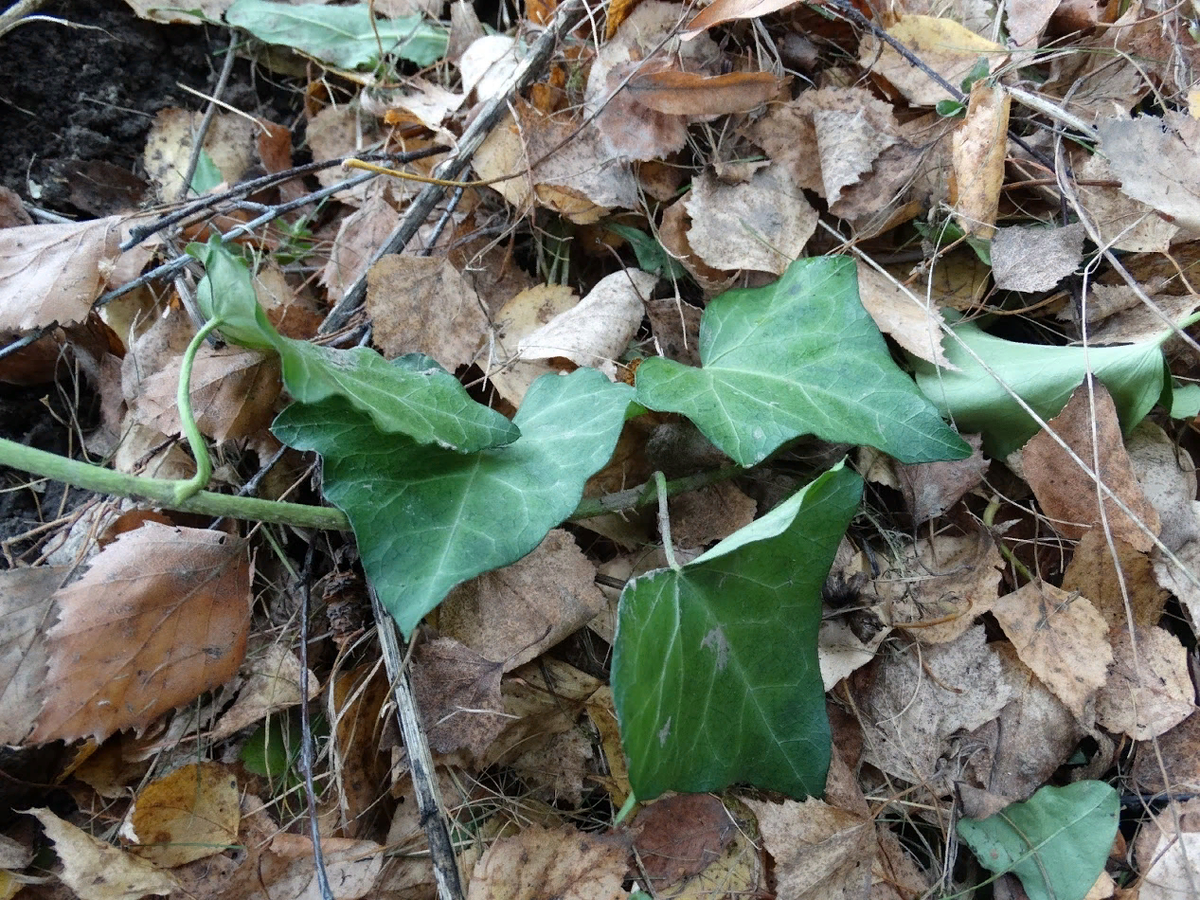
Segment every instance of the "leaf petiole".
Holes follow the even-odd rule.
[[[183,355],[177,391],[177,403],[179,410],[182,431],[188,442],[196,463],[196,473],[192,478],[177,482],[175,489],[175,502],[182,503],[193,497],[207,486],[212,474],[212,464],[204,438],[194,418],[190,398],[190,376],[195,356],[206,338],[222,324],[222,320],[214,317],[198,330]]]

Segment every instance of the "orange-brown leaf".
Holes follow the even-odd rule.
[[[58,624],[50,631],[50,665],[46,683],[47,699],[31,741],[38,743],[91,736],[100,741],[125,728],[144,728],[158,716],[227,681],[234,675],[244,656],[249,625],[250,567],[242,544],[227,534],[202,529],[176,528],[151,522],[126,534],[96,556],[86,576],[54,595],[62,611]]]
[[[746,72],[715,76],[710,76],[673,70],[640,73],[631,78],[626,89],[640,104],[658,112],[673,115],[719,115],[753,110],[776,95],[783,83],[780,78],[765,72]]]
[[[797,0],[714,0],[714,2],[704,9],[689,22],[687,28],[681,33],[681,37],[686,40],[718,24],[735,20],[756,18],[797,5]]]

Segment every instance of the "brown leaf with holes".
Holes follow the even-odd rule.
[[[1108,640],[1108,624],[1086,598],[1040,582],[1031,582],[993,602],[991,611],[1010,640],[1019,658],[1066,706],[1081,724],[1090,728],[1092,718],[1088,706],[1107,679],[1107,667],[1112,661],[1112,650]]]
[[[479,759],[508,722],[500,692],[502,663],[489,660],[453,638],[440,637],[419,643],[413,658],[412,679],[413,689],[431,749],[437,754],[448,754],[463,749]]]
[[[777,95],[786,84],[786,80],[766,72],[740,72],[714,76],[668,69],[659,71],[640,72],[629,79],[626,90],[637,102],[651,110],[665,114],[683,116],[711,116],[752,111]]]
[[[100,741],[123,728],[145,729],[156,717],[231,679],[244,657],[249,624],[251,571],[243,544],[232,536],[211,530],[175,527],[149,522],[100,551],[84,577],[55,594],[62,615],[50,633],[50,670],[46,679],[47,699],[31,741],[38,743],[92,737]]]
[[[467,896],[469,900],[614,900],[627,896],[622,884],[630,850],[620,838],[586,834],[569,825],[553,829],[531,824],[514,836],[499,838],[486,850],[474,868]]]
[[[1141,551],[1148,551],[1153,545],[1149,531],[1157,536],[1161,528],[1158,513],[1147,499],[1132,470],[1111,396],[1101,382],[1095,382],[1091,393],[1086,384],[1076,389],[1061,413],[1046,424],[1090,467],[1094,467],[1093,428],[1098,442],[1099,470],[1096,474],[1136,517],[1133,521],[1106,494],[1104,504],[1105,519],[1101,517],[1096,484],[1049,434],[1043,431],[1030,440],[1022,450],[1024,473],[1043,511],[1057,532],[1075,540],[1094,527],[1100,527],[1104,521],[1113,534]],[[1089,397],[1094,392],[1094,415]]]

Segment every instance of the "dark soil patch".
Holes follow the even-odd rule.
[[[57,0],[39,11],[88,28],[37,22],[23,25],[2,37],[6,76],[0,83],[0,128],[4,151],[0,156],[0,182],[34,205],[73,215],[103,215],[137,203],[140,197],[141,152],[155,113],[167,106],[201,109],[205,102],[181,88],[179,82],[205,93],[212,88],[229,36],[228,30],[186,25],[161,25],[139,19],[122,0]],[[249,63],[240,59],[223,99],[238,108],[289,126],[301,101],[297,92],[278,89],[254,74]]]

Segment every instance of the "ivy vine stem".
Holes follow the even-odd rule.
[[[193,497],[209,484],[213,470],[211,460],[204,437],[193,415],[190,397],[190,377],[195,357],[200,347],[209,335],[223,324],[220,318],[214,317],[198,330],[183,354],[177,389],[177,404],[183,433],[187,440],[196,464],[196,473],[192,478],[175,482],[175,502],[182,503]]]

